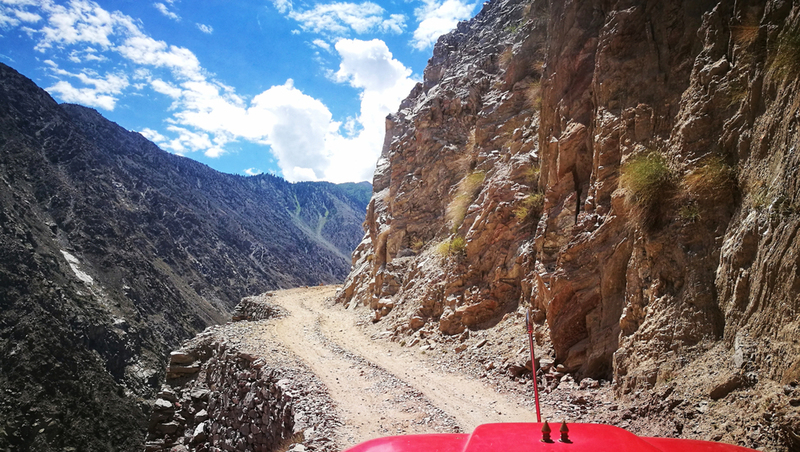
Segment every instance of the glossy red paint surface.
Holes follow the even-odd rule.
[[[663,451],[680,451],[685,450],[693,452],[751,452],[754,450],[748,448],[722,443],[684,439],[656,438],[644,437],[643,439],[657,447]]]
[[[560,443],[559,424],[551,424],[553,443],[542,443],[541,423],[502,423],[481,425],[471,434],[436,434],[397,436],[374,439],[355,446],[345,452],[751,452],[751,449],[726,444],[692,440],[639,437],[621,428],[599,424],[568,424],[570,443]]]

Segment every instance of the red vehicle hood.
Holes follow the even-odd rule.
[[[569,424],[569,443],[559,442],[559,424],[553,424],[552,442],[542,442],[542,423],[499,423],[479,425],[472,434],[432,434],[385,437],[368,441],[350,448],[345,452],[752,452],[752,449],[721,443],[694,440],[639,437],[623,429],[609,425],[595,424]]]

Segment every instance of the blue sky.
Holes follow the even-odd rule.
[[[58,101],[87,105],[129,130],[138,131],[168,151],[201,161],[222,172],[241,174],[274,173],[290,181],[321,180],[340,182],[370,180],[383,143],[385,116],[395,110],[420,78],[437,37],[478,12],[480,0],[334,1],[306,2],[287,0],[166,0],[158,1],[124,0],[106,1],[0,0],[0,60],[34,80]]]

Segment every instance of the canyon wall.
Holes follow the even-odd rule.
[[[373,183],[374,193],[367,210],[366,234],[353,255],[353,269],[336,300],[349,306],[369,306],[375,320],[401,335],[426,327],[448,336],[494,326],[507,312],[530,307],[556,362],[577,376],[610,379],[620,395],[646,391],[671,380],[683,367],[710,352],[723,357],[723,371],[752,382],[760,378],[784,385],[800,378],[800,259],[800,187],[796,173],[800,165],[800,3],[788,1],[490,1],[477,16],[439,39],[422,81],[387,121],[387,134]]]
[[[164,365],[170,350],[206,327],[224,321],[242,297],[273,289],[342,281],[348,272],[350,251],[359,243],[369,184],[290,183],[270,175],[247,177],[219,173],[198,162],[162,151],[139,134],[125,130],[90,109],[74,105],[60,105],[34,83],[7,66],[0,64],[0,357],[0,450],[141,450],[151,406],[164,375]]]

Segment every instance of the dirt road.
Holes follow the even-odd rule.
[[[535,422],[535,414],[503,396],[485,382],[452,372],[438,370],[415,351],[392,342],[372,340],[358,324],[360,314],[328,301],[335,294],[335,286],[296,289],[276,292],[269,302],[282,306],[289,312],[289,316],[270,323],[269,334],[264,340],[278,340],[303,360],[326,385],[337,407],[337,414],[344,425],[336,441],[346,447],[375,437],[398,434],[470,431],[479,424],[491,422]]]

